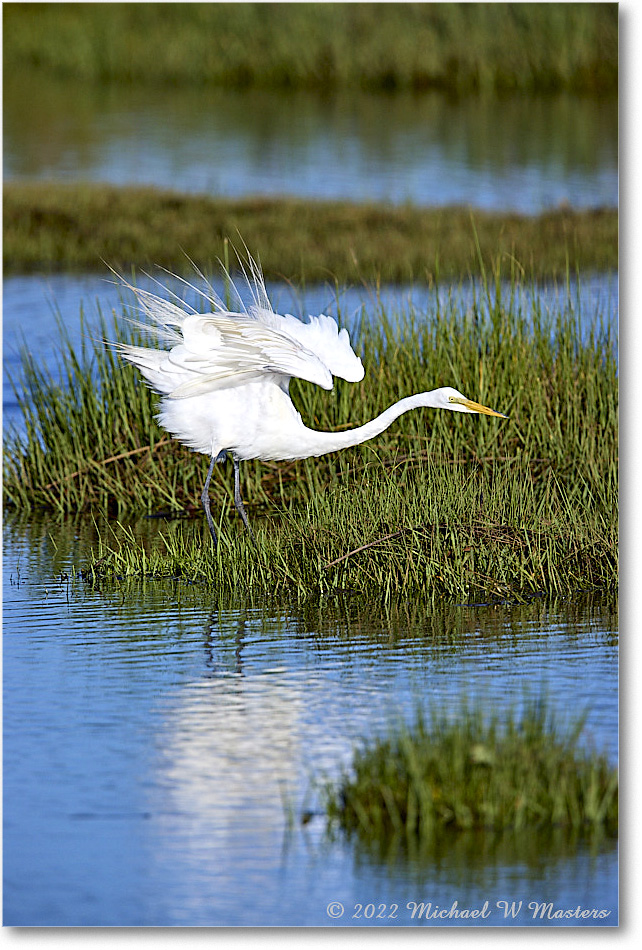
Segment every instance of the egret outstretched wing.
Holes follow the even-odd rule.
[[[136,295],[149,324],[135,323],[160,342],[173,344],[169,350],[159,350],[125,344],[119,346],[122,355],[139,368],[154,388],[170,397],[180,399],[241,385],[267,374],[285,377],[297,377],[331,390],[333,374],[354,382],[363,379],[364,371],[361,361],[352,350],[347,330],[339,328],[333,317],[321,315],[304,323],[292,315],[281,316],[271,309],[264,285],[255,276],[254,303],[240,313],[228,312],[210,287],[202,294],[214,308],[214,313],[201,314],[181,301],[179,305],[143,289],[127,285]]]
[[[364,378],[364,369],[361,361],[352,348],[348,331],[344,327],[340,330],[335,319],[328,315],[310,316],[306,323],[289,314],[281,315],[262,308],[251,307],[248,313],[258,321],[296,340],[309,351],[313,352],[334,375],[352,382],[357,382]]]
[[[181,342],[165,352],[124,344],[119,347],[124,357],[138,367],[156,389],[173,398],[185,398],[225,388],[235,387],[269,374],[305,379],[326,389],[333,389],[332,373],[319,357],[292,337],[245,316],[220,314],[184,315],[180,329]]]

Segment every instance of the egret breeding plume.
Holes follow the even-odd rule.
[[[202,313],[187,305],[172,291],[172,301],[128,284],[151,323],[142,326],[163,349],[118,343],[122,356],[137,367],[154,390],[162,396],[157,420],[175,439],[211,459],[201,497],[211,537],[218,542],[210,507],[209,486],[215,464],[231,457],[234,468],[234,502],[246,528],[251,531],[241,497],[239,462],[250,459],[277,461],[314,457],[360,444],[380,434],[405,412],[424,407],[501,417],[506,416],[469,399],[451,386],[404,397],[367,424],[342,432],[315,431],[306,426],[289,395],[289,381],[293,376],[332,390],[334,375],[355,383],[364,378],[364,365],[351,347],[348,331],[327,315],[312,316],[306,324],[293,316],[273,312],[260,267],[250,257],[247,268],[240,264],[252,299],[246,307],[235,287],[241,312],[230,312],[206,280],[203,288],[192,287],[207,300],[212,312]]]

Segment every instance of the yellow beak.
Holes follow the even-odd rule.
[[[463,398],[451,397],[451,401],[462,405],[471,411],[474,412],[496,417],[505,418],[509,418],[509,417],[501,413],[495,411],[476,402]]]

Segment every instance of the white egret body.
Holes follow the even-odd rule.
[[[332,390],[334,375],[355,383],[365,376],[362,362],[352,349],[347,329],[340,330],[334,318],[320,314],[305,323],[290,315],[283,316],[273,312],[259,267],[250,259],[251,278],[246,277],[254,301],[246,308],[241,302],[241,312],[229,312],[209,285],[201,293],[212,306],[212,312],[204,314],[131,286],[152,325],[144,327],[159,341],[170,347],[162,349],[119,344],[121,355],[139,369],[153,389],[162,395],[158,421],[174,438],[211,459],[202,498],[209,529],[216,543],[216,535],[210,510],[209,485],[214,463],[232,457],[235,475],[235,504],[246,525],[250,528],[240,495],[239,462],[246,459],[281,460],[314,457],[362,443],[381,433],[403,413],[419,407],[439,408],[459,412],[506,417],[463,396],[459,391],[448,386],[403,398],[364,426],[341,432],[323,432],[307,428],[287,392],[293,375]]]

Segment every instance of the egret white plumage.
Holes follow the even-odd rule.
[[[231,456],[234,467],[234,502],[246,528],[251,531],[240,493],[239,461],[254,459],[276,461],[315,457],[363,443],[384,431],[403,413],[423,406],[507,418],[502,414],[471,400],[450,386],[405,397],[366,424],[340,433],[308,429],[289,396],[289,384],[292,376],[307,380],[331,391],[334,376],[356,383],[364,377],[364,367],[351,346],[348,331],[327,315],[311,316],[306,324],[294,316],[277,314],[271,306],[260,267],[250,258],[249,273],[242,267],[253,300],[246,307],[237,291],[241,311],[232,313],[206,281],[205,289],[194,287],[209,303],[212,312],[202,313],[187,305],[172,291],[173,302],[141,288],[131,287],[151,324],[144,327],[164,349],[118,343],[122,356],[138,368],[152,388],[162,396],[157,420],[176,440],[211,459],[201,497],[211,537],[218,542],[211,512],[209,490],[214,464]]]

